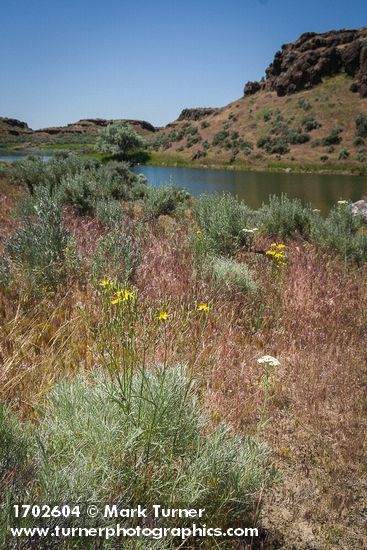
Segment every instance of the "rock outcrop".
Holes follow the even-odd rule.
[[[186,108],[188,109],[183,109],[179,116],[177,120],[180,121],[197,121],[210,115],[213,115],[220,110],[216,108]]]
[[[332,31],[320,34],[314,33],[306,33],[293,43],[283,45],[281,51],[276,52],[274,60],[266,70],[266,79],[262,82],[248,82],[244,89],[244,95],[251,95],[262,89],[274,91],[280,96],[288,95],[298,91],[311,88],[321,82],[324,77],[331,76],[341,73],[345,73],[353,78],[351,90],[358,93],[363,97],[367,97],[367,28],[355,30],[346,30]]]
[[[127,119],[111,120],[99,118],[93,119],[82,119],[76,122],[63,126],[51,127],[34,130],[28,127],[27,123],[12,118],[0,117],[0,142],[10,141],[14,138],[21,142],[28,141],[34,141],[37,143],[53,141],[54,140],[68,142],[68,140],[73,141],[77,141],[78,137],[83,138],[83,141],[87,141],[89,137],[93,140],[100,129],[114,122],[120,122],[128,124],[135,128],[137,132],[145,136],[149,136],[158,130],[150,123],[142,120],[131,120]]]
[[[148,122],[139,120],[131,120],[127,119],[111,120],[99,118],[94,119],[82,119],[74,123],[71,123],[66,126],[58,127],[52,127],[35,130],[35,134],[62,135],[66,137],[69,135],[88,135],[94,137],[100,129],[114,122],[119,122],[128,124],[133,127],[138,131],[140,130],[151,133],[155,132],[156,128]]]
[[[17,137],[26,134],[31,134],[32,130],[28,126],[26,122],[21,121],[17,119],[5,117],[0,117],[0,136],[7,138]]]

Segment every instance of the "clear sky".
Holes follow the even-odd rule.
[[[249,80],[259,79],[281,44],[292,41],[305,31],[323,32],[331,29],[367,26],[367,0],[195,0],[1,0],[0,5],[0,115],[26,120],[32,128],[63,124],[88,117],[145,119],[157,125],[164,124],[176,118],[183,107],[222,106],[241,96],[244,84]]]

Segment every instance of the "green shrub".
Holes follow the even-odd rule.
[[[102,200],[97,202],[95,206],[95,217],[105,226],[110,229],[114,227],[123,223],[124,218],[122,209],[120,205],[117,201],[111,200]]]
[[[359,262],[367,260],[367,235],[359,234],[358,232],[362,225],[361,219],[353,214],[350,202],[346,204],[342,203],[334,207],[330,212],[327,218],[323,219],[319,216],[313,219],[311,235],[313,241],[323,249],[334,251],[349,259]]]
[[[343,129],[339,128],[334,128],[330,133],[329,135],[325,137],[322,141],[322,145],[324,146],[335,145],[341,143],[342,139],[340,135]]]
[[[367,137],[367,116],[363,114],[359,114],[356,119],[356,135],[359,137],[363,138]]]
[[[99,241],[92,263],[92,275],[95,280],[99,280],[106,277],[106,274],[115,279],[121,284],[123,284],[133,280],[136,270],[141,261],[141,252],[139,244],[127,230],[120,220],[119,224],[113,224],[111,230]]]
[[[253,293],[256,289],[256,285],[248,268],[245,264],[240,263],[230,258],[224,258],[220,257],[213,259],[211,267],[216,282],[220,287],[235,291],[241,291],[247,293]]]
[[[0,547],[6,549],[15,548],[14,543],[14,538],[10,541],[9,529],[9,525],[15,526],[16,522],[12,505],[24,501],[32,479],[35,472],[35,466],[33,463],[33,450],[30,438],[30,433],[19,421],[6,405],[0,402],[0,485],[1,489],[0,496]]]
[[[97,151],[111,155],[118,156],[122,158],[126,158],[131,155],[129,154],[138,150],[144,149],[145,145],[145,141],[132,127],[125,123],[117,122],[108,125],[99,132],[95,146]]]
[[[92,372],[88,379],[81,376],[60,382],[50,394],[40,426],[41,463],[43,467],[40,475],[42,491],[53,502],[111,502],[132,508],[136,502],[148,507],[161,502],[167,508],[186,502],[190,508],[206,508],[205,521],[225,527],[240,521],[247,525],[254,519],[256,494],[268,484],[270,477],[266,462],[266,449],[250,439],[244,440],[232,434],[224,424],[209,430],[209,424],[198,402],[193,381],[188,378],[184,368],[158,367],[150,372],[136,370],[131,379],[131,391],[126,396],[119,381],[108,377],[100,371]]]
[[[82,215],[94,213],[96,205],[99,201],[108,201],[112,199],[121,200],[121,199],[128,200],[134,199],[138,195],[142,195],[142,186],[146,185],[146,180],[144,176],[135,174],[131,172],[128,165],[123,162],[111,162],[95,170],[90,170],[72,175],[67,175],[62,179],[60,187],[59,196],[62,203],[74,207],[77,212]]]
[[[338,160],[345,160],[349,157],[349,153],[347,149],[346,148],[342,148],[344,149],[341,149],[338,156]]]
[[[206,129],[207,128],[211,125],[210,124],[209,122],[204,120],[205,121],[202,121],[200,126],[201,126],[202,129]]]
[[[365,144],[365,140],[363,138],[358,136],[358,137],[355,138],[353,142],[353,145],[357,147],[359,146],[363,146]]]
[[[358,151],[356,156],[356,160],[360,162],[364,162],[366,158],[365,151],[363,150],[359,151]]]
[[[298,99],[297,104],[298,106],[306,111],[310,110],[312,106],[309,100],[302,96]]]
[[[298,234],[306,237],[310,231],[312,216],[312,211],[310,207],[305,207],[299,199],[290,199],[287,195],[283,194],[279,197],[274,195],[269,198],[269,204],[263,205],[259,212],[259,219],[262,230],[271,235],[283,238]]]
[[[322,126],[313,116],[305,116],[302,121],[302,125],[303,127],[305,132],[309,132],[319,128]]]
[[[320,155],[320,161],[325,162],[329,159],[329,156],[325,154],[321,154],[323,155]]]
[[[309,141],[310,141],[310,137],[308,134],[298,130],[290,130],[288,134],[287,139],[288,143],[293,144],[303,144]]]
[[[226,130],[222,130],[214,135],[212,143],[213,146],[218,146],[222,144],[228,137],[229,136],[229,132]]]
[[[170,215],[175,213],[179,207],[184,206],[188,201],[191,195],[185,190],[173,185],[164,185],[166,186],[153,187],[149,187],[145,202],[146,210],[149,215],[153,217],[158,217],[161,215]]]
[[[253,227],[254,213],[245,205],[237,200],[232,194],[224,194],[220,195],[214,194],[211,195],[202,195],[196,202],[194,207],[199,226],[201,231],[200,235],[200,239],[205,246],[207,253],[212,256],[231,255],[235,253],[241,246],[250,244],[251,240],[250,235],[242,230]]]
[[[31,157],[21,161],[14,162],[9,170],[9,175],[16,180],[25,184],[32,195],[35,194],[38,188],[46,188],[50,194],[58,189],[61,181],[64,177],[78,174],[83,172],[96,170],[101,163],[93,159],[70,156],[65,158],[61,157],[53,158],[46,162],[42,161],[39,157]]]
[[[40,199],[33,216],[25,218],[21,228],[17,229],[11,237],[5,241],[5,249],[13,267],[20,270],[22,274],[31,285],[32,290],[36,291],[40,287],[53,288],[65,281],[68,269],[68,261],[75,261],[76,265],[78,261],[75,255],[75,247],[69,234],[63,224],[59,204],[47,195],[43,195]]]

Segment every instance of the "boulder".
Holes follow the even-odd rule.
[[[364,198],[352,204],[352,211],[354,215],[359,215],[364,223],[367,224],[367,198]]]

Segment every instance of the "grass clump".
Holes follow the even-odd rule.
[[[280,197],[275,195],[269,197],[269,204],[264,204],[259,213],[259,221],[263,231],[273,236],[278,236],[282,238],[289,237],[293,235],[298,234],[305,237],[309,235],[312,218],[312,211],[310,207],[305,207],[299,199],[291,199],[283,193]]]
[[[234,291],[240,291],[246,293],[253,293],[256,289],[256,284],[249,269],[245,264],[239,263],[233,259],[220,257],[213,259],[211,266],[212,271],[216,282],[219,287]]]
[[[242,246],[249,245],[251,241],[251,235],[243,230],[252,227],[254,215],[251,209],[230,194],[225,194],[219,195],[213,194],[211,195],[202,195],[196,202],[194,207],[198,223],[200,227],[199,239],[203,244],[207,254],[211,256],[221,256],[232,255]]]

